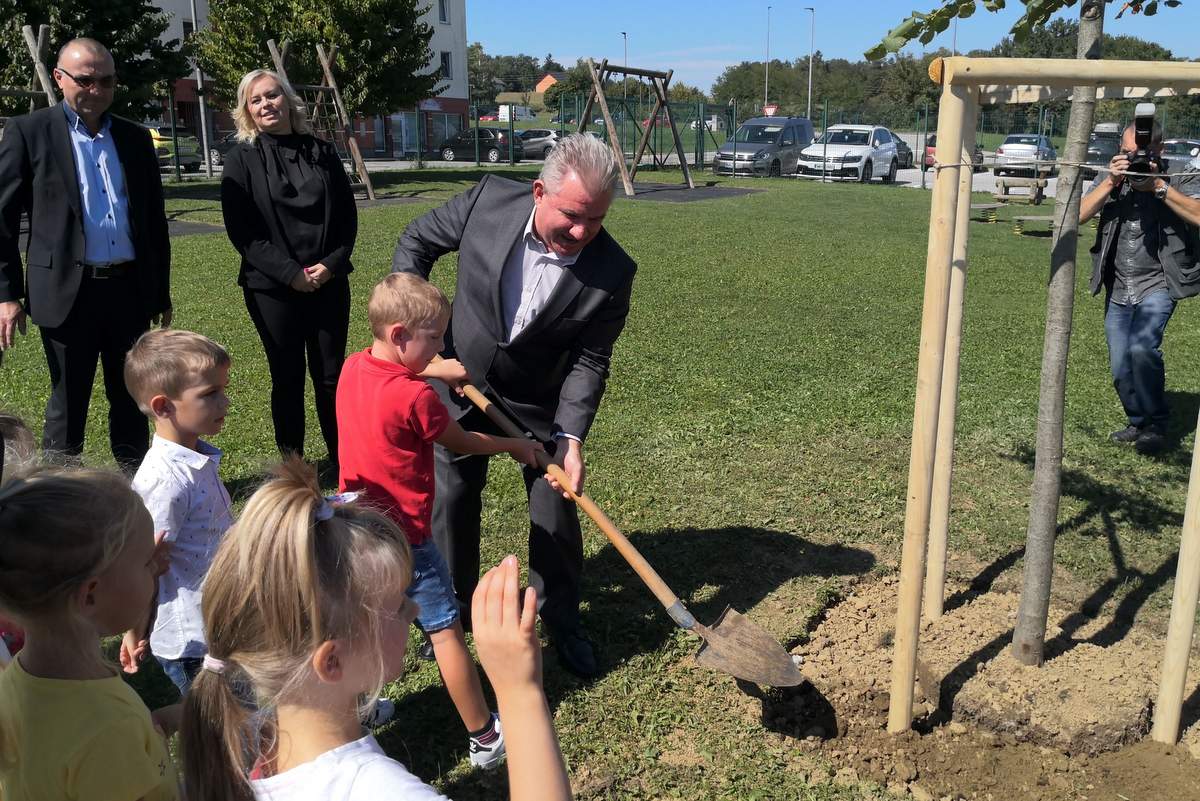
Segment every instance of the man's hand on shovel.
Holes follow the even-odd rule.
[[[564,498],[571,500],[576,496],[582,493],[586,469],[582,453],[582,445],[579,441],[566,437],[561,437],[558,441],[558,446],[552,463],[559,466],[570,480],[568,487],[564,487],[553,473],[547,472],[545,478],[555,491],[560,492]]]

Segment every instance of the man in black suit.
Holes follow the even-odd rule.
[[[473,188],[411,223],[398,241],[392,269],[428,276],[435,261],[446,252],[458,251],[458,272],[446,356],[461,361],[462,373],[511,412],[547,448],[581,492],[584,479],[583,445],[604,392],[612,350],[626,320],[636,265],[602,226],[619,172],[612,150],[592,136],[572,135],[555,146],[533,186],[488,175]],[[531,583],[539,588],[540,613],[565,667],[583,676],[598,672],[592,646],[584,636],[579,621],[582,538],[575,507],[534,469],[525,468],[530,520],[529,556]],[[487,457],[459,456],[437,446],[434,536],[451,568],[459,601],[467,606],[479,574],[481,493],[486,483]],[[464,399],[437,383],[442,400],[465,428],[491,432],[490,422]]]
[[[12,348],[17,330],[24,334],[26,313],[40,329],[51,379],[51,392],[46,408],[43,449],[72,457],[81,453],[97,358],[102,365],[109,410],[110,441],[115,459],[128,469],[139,464],[150,443],[146,419],[126,390],[123,375],[124,354],[153,321],[170,325],[169,275],[170,249],[157,156],[146,128],[109,114],[116,81],[114,61],[105,46],[91,39],[75,39],[61,48],[53,75],[64,96],[63,103],[10,120],[0,145],[0,349]],[[30,232],[23,275],[18,240],[22,211],[29,216]]]

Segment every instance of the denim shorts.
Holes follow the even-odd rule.
[[[164,672],[177,688],[182,696],[187,694],[193,680],[202,668],[203,657],[183,657],[175,659],[168,659],[155,655]]]
[[[428,635],[451,627],[459,618],[458,604],[447,564],[431,538],[420,545],[412,545],[414,576],[406,594],[420,605],[420,611],[417,617],[417,625]]]

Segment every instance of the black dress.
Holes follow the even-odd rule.
[[[357,216],[353,194],[339,158],[328,143],[306,134],[273,135],[261,132],[254,143],[236,147],[226,158],[222,181],[222,207],[228,236],[242,258],[238,282],[243,288],[247,308],[264,346],[272,381],[271,406],[276,441],[281,453],[304,453],[305,425],[304,392],[305,372],[312,376],[318,421],[332,462],[337,459],[336,384],[345,355],[350,307],[350,291],[347,276],[353,269],[350,259],[357,231]],[[335,275],[315,292],[297,292],[290,284],[302,270],[321,263]]]

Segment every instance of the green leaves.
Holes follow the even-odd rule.
[[[897,52],[915,38],[926,46],[956,18],[964,19],[974,15],[978,0],[944,0],[942,6],[924,14],[915,12],[897,27],[888,32],[881,42],[863,53],[866,59],[874,61],[885,58],[888,54]],[[1015,22],[1010,32],[1018,43],[1026,41],[1036,27],[1043,25],[1056,13],[1075,5],[1078,0],[1022,0],[1025,8],[1024,14]],[[1120,18],[1126,8],[1132,12],[1152,16],[1157,13],[1160,0],[1140,0],[1122,7],[1115,17]],[[1006,7],[1005,0],[982,0],[982,7],[989,12],[998,12]],[[1182,0],[1161,0],[1165,7],[1174,8],[1181,5]],[[1108,3],[1114,0],[1101,0]]]

